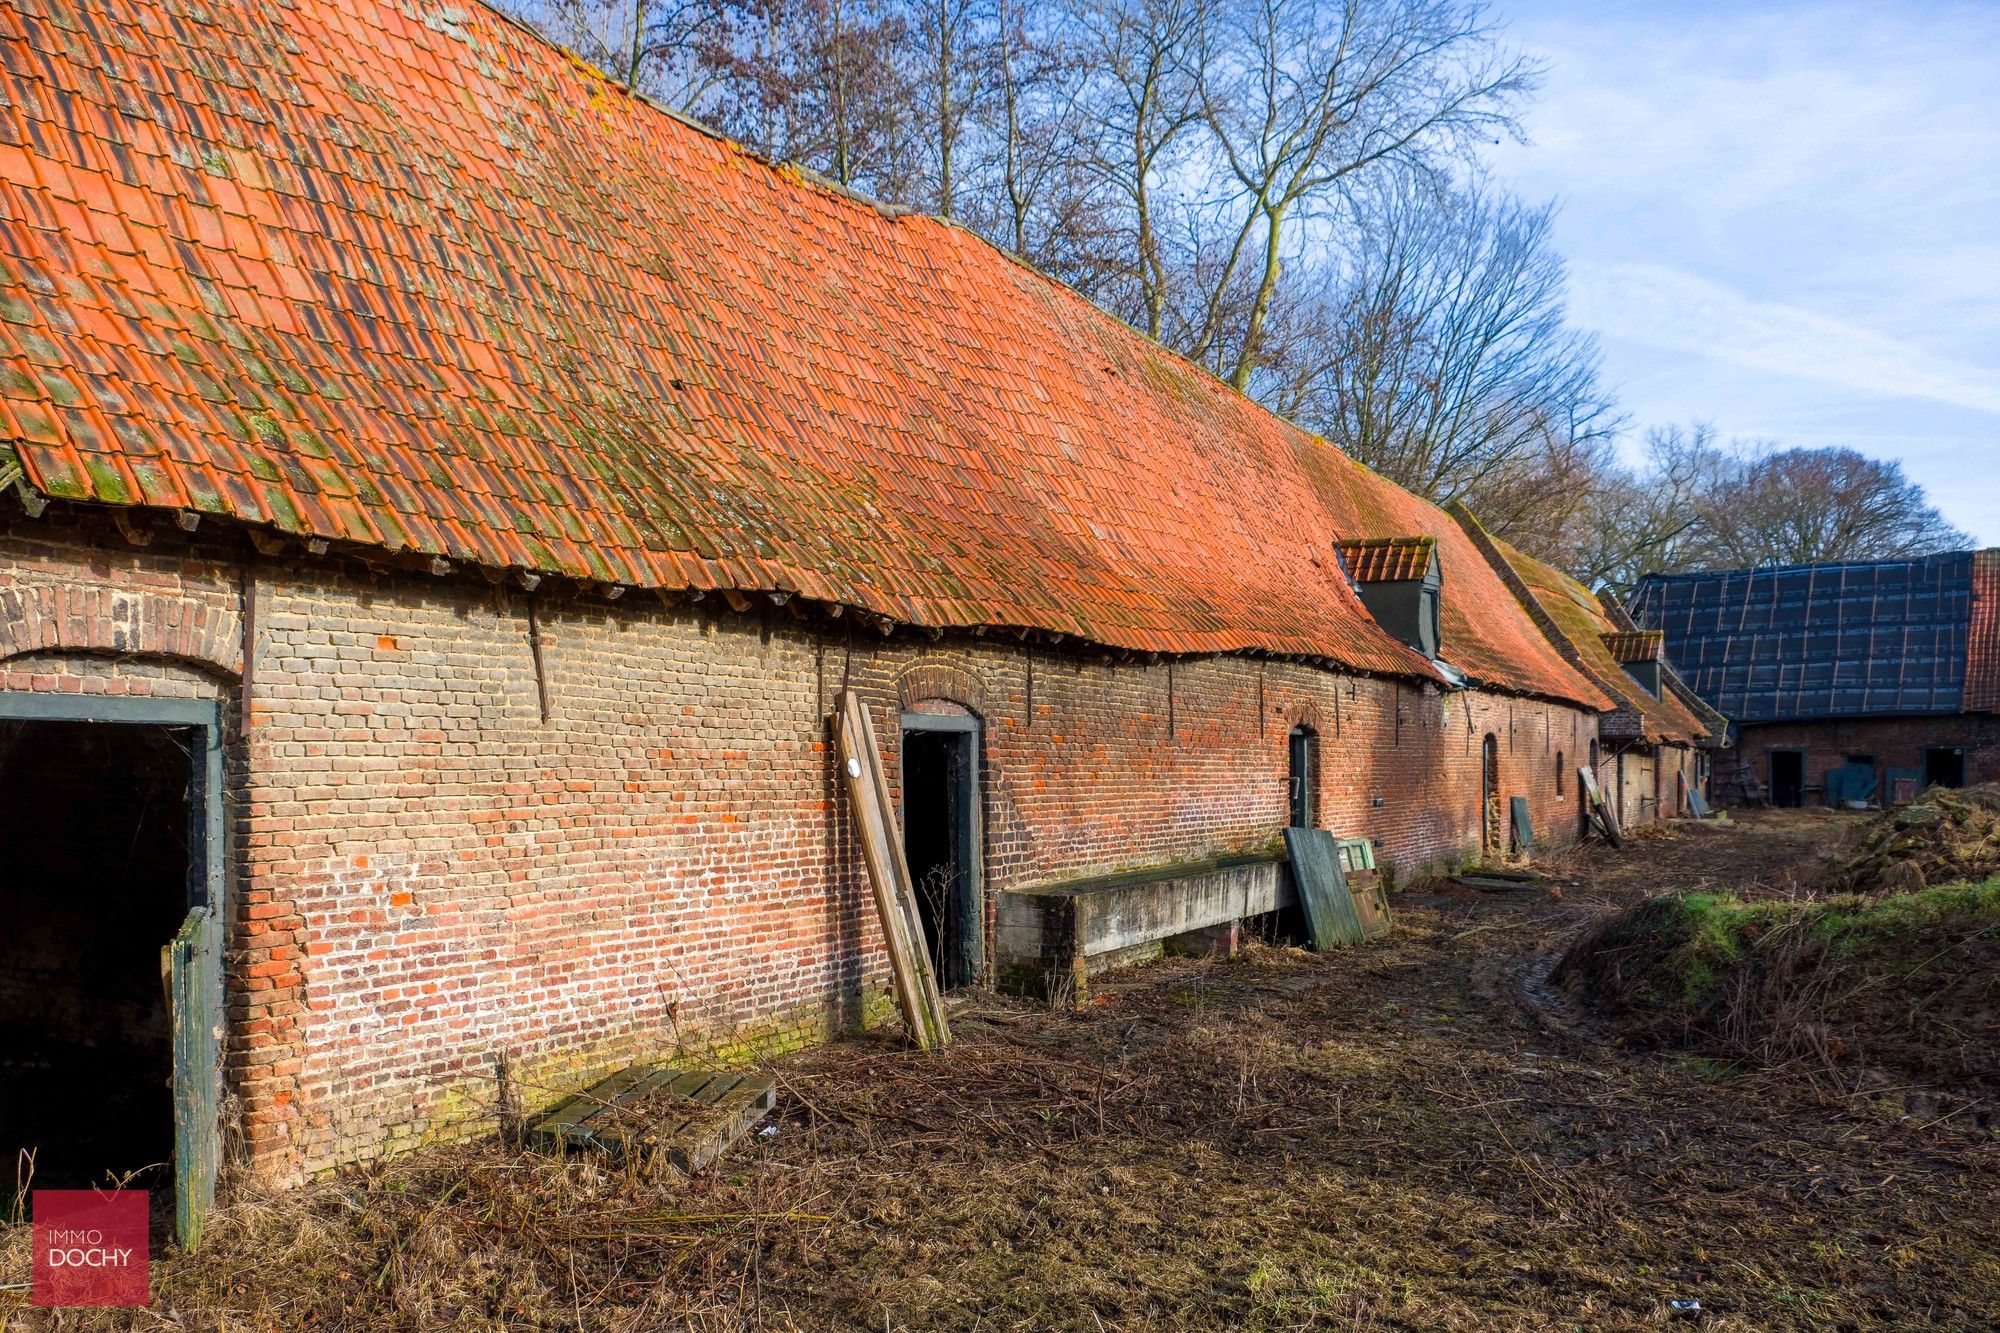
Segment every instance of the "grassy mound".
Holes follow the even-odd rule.
[[[1723,893],[1656,897],[1615,916],[1573,946],[1554,976],[1574,1000],[1619,1023],[1634,1042],[1687,1047],[1766,1067],[1801,1061],[1831,1071],[1873,1069],[1919,1080],[2000,1091],[2000,878],[1880,896],[1748,902]]]
[[[1931,788],[1912,804],[1883,812],[1862,825],[1839,856],[1827,887],[1833,890],[1866,894],[1908,892],[1934,885],[1981,880],[2000,873],[2000,785],[1990,784],[1959,790]]]

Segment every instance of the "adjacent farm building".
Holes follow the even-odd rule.
[[[1927,785],[1961,786],[2000,778],[2000,549],[1905,559],[1645,577],[1633,593],[1630,612],[1638,622],[1663,634],[1667,652],[1702,699],[1731,720],[1739,731],[1734,761],[1714,775],[1717,797],[1788,805],[1904,801]]]
[[[1587,760],[1623,826],[1629,827],[1687,813],[1690,792],[1706,793],[1714,755],[1729,744],[1728,721],[1689,687],[1669,660],[1661,632],[1640,630],[1617,601],[1598,597],[1569,576],[1482,531],[1473,516],[1459,508],[1455,515],[1551,642],[1579,670],[1616,702],[1614,709],[1601,717]]]
[[[1215,945],[1290,902],[1279,830],[1296,821],[1369,838],[1397,872],[1513,851],[1502,802],[1525,798],[1537,840],[1564,841],[1579,825],[1574,767],[1605,747],[1632,821],[1668,810],[1710,721],[1629,672],[1581,591],[1303,433],[962,229],[828,189],[634,98],[485,8],[437,3],[21,0],[0,16],[0,801],[12,866],[0,899],[0,1044],[7,1080],[65,1088],[0,1110],[0,1150],[34,1145],[45,1185],[171,1159],[187,1207],[230,1153],[270,1180],[292,1180],[492,1122],[642,1053],[772,1049],[856,1026],[886,1011],[883,953],[827,740],[834,697],[858,691],[884,741],[933,957],[946,984],[1076,993],[1105,967],[1179,944]]]

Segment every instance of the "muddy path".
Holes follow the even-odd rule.
[[[1549,1029],[1516,992],[1522,977],[1594,914],[1664,889],[1784,892],[1841,826],[1818,815],[1775,815],[1577,855],[1558,865],[1562,893],[1406,897],[1391,943],[1333,956],[1272,949],[1227,962],[1157,964],[1119,983],[1082,1015],[965,1014],[958,1048],[930,1060],[858,1043],[808,1054],[785,1070],[798,1096],[760,1166],[811,1181],[840,1222],[784,1237],[760,1267],[766,1314],[810,1328],[1621,1328],[1676,1319],[1670,1301],[1700,1301],[1704,1326],[1738,1328],[1990,1327],[2000,1323],[2000,1146],[1989,1136],[1911,1120],[1899,1102],[1832,1104],[1784,1075],[1734,1075],[1693,1060],[1633,1054]]]

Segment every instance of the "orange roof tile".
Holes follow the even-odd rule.
[[[2000,548],[1988,548],[1974,552],[1972,566],[1972,610],[1967,646],[1967,669],[1962,706],[1967,711],[2000,712]]]
[[[1435,557],[1436,539],[1429,536],[1399,537],[1344,540],[1336,545],[1351,577],[1356,583],[1412,581],[1425,577]]]
[[[1711,735],[1711,726],[1666,688],[1657,698],[1624,671],[1624,663],[1661,660],[1664,672],[1673,669],[1663,661],[1663,635],[1650,631],[1629,631],[1614,621],[1601,603],[1581,583],[1502,540],[1479,531],[1478,538],[1503,566],[1502,572],[1543,618],[1547,635],[1569,653],[1586,675],[1613,696],[1621,712],[1636,720],[1642,740],[1691,742]],[[1642,654],[1628,657],[1619,655],[1622,640],[1625,648]],[[1643,640],[1654,640],[1651,655],[1645,656]]]
[[[1319,499],[1345,541],[1397,538],[1420,533],[1433,542],[1442,578],[1439,656],[1477,683],[1579,703],[1591,709],[1611,709],[1615,701],[1566,661],[1518,604],[1457,522],[1436,506],[1399,487],[1339,451],[1312,440],[1301,445],[1301,459],[1314,480]]]
[[[55,498],[184,509],[372,547],[641,586],[786,590],[926,626],[1017,625],[1138,649],[1197,652],[1251,649],[1328,658],[1358,670],[1434,677],[1433,669],[1368,619],[1330,550],[1336,537],[1453,530],[1448,520],[960,228],[856,201],[659,111],[485,7],[382,0],[93,0],[87,20],[72,0],[13,0],[0,10],[0,45],[33,57],[0,62],[0,435],[13,443],[31,484]],[[1596,703],[1598,693],[1510,618],[1468,596],[1446,626],[1472,671],[1493,685]],[[1355,512],[1394,514],[1381,534]]]

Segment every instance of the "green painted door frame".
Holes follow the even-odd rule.
[[[178,1240],[185,1250],[196,1249],[215,1193],[220,1147],[221,1040],[224,1029],[222,949],[228,897],[221,706],[217,701],[71,695],[0,690],[0,719],[184,728],[192,735],[189,809],[187,917],[163,951],[171,1009],[175,1143],[174,1173]]]

